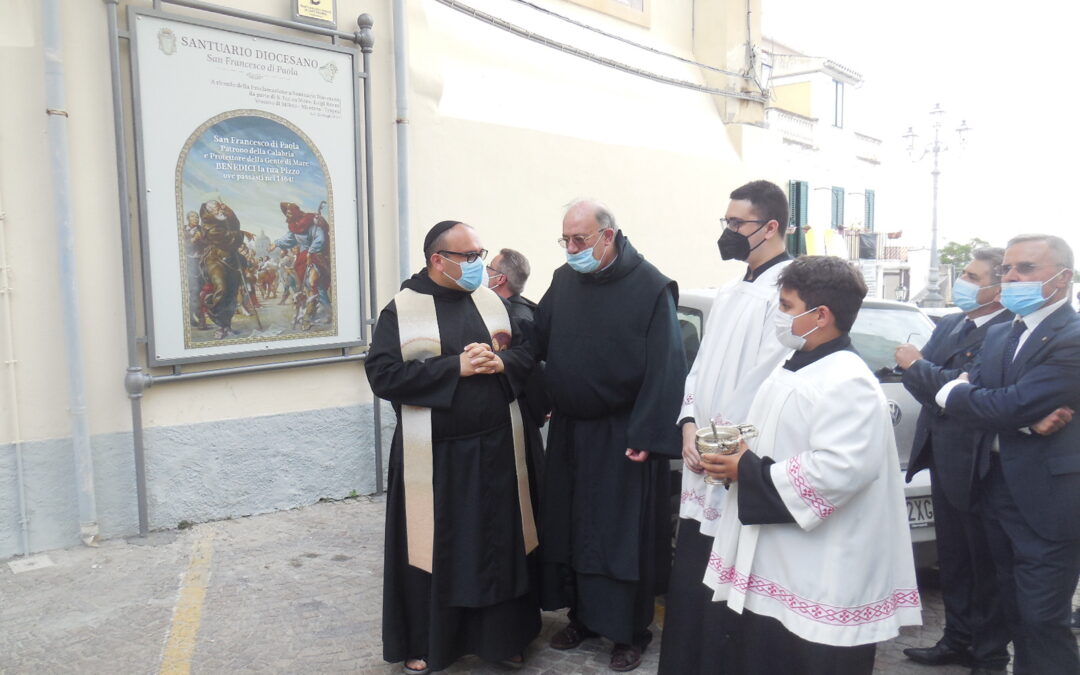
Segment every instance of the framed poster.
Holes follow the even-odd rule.
[[[360,222],[357,54],[352,48],[296,40],[131,7],[134,97],[143,259],[151,366],[274,353],[361,345],[363,335]]]

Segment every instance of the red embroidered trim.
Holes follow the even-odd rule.
[[[797,455],[787,460],[787,473],[790,481],[797,493],[808,506],[812,510],[822,519],[829,517],[835,510],[835,506],[816,491],[803,474],[801,464]]]
[[[800,597],[778,584],[753,574],[748,576],[736,571],[734,565],[725,567],[721,557],[711,553],[708,567],[716,574],[720,583],[729,584],[744,593],[753,593],[770,598],[781,603],[790,611],[820,623],[843,626],[873,623],[893,616],[898,608],[905,607],[919,608],[920,604],[918,589],[896,589],[887,598],[855,607],[839,607],[813,602]]]
[[[686,491],[681,493],[681,503],[693,502],[703,509],[702,515],[708,520],[715,520],[720,517],[720,512],[714,508],[705,506],[704,496],[692,491]]]

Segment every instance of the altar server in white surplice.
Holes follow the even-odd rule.
[[[725,489],[705,483],[695,442],[695,431],[713,421],[744,420],[758,387],[782,360],[787,350],[775,339],[771,318],[778,302],[777,275],[791,260],[784,247],[789,212],[786,194],[774,184],[760,179],[733,190],[723,222],[725,229],[718,243],[722,259],[747,262],[746,275],[720,288],[710,310],[701,345],[685,383],[683,403],[679,415],[683,459],[680,520],[667,599],[658,675],[715,675],[723,644],[720,635],[721,608],[711,601],[712,592],[700,583],[708,562]]]
[[[900,626],[922,623],[899,464],[887,401],[875,377],[853,349],[848,334],[867,290],[860,274],[843,259],[816,256],[797,259],[780,272],[780,307],[774,316],[777,339],[795,352],[760,386],[744,422],[754,425],[760,434],[733,455],[704,455],[702,461],[708,475],[733,481],[724,504],[704,582],[714,590],[714,600],[726,603],[724,673],[782,673],[806,675],[870,674],[874,666],[875,643],[897,636]]]

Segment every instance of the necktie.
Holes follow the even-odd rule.
[[[1022,320],[1018,320],[1013,323],[1011,331],[1007,337],[1003,354],[1002,371],[1003,378],[1012,362],[1021,336],[1026,330],[1026,325]]]
[[[960,332],[960,336],[961,338],[965,337],[971,333],[976,327],[975,322],[971,319],[965,319]]]

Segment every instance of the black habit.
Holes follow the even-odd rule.
[[[646,261],[619,232],[615,241],[619,256],[605,270],[583,275],[565,265],[557,269],[536,313],[535,347],[539,359],[547,360],[544,378],[553,408],[549,429],[540,537],[544,560],[543,608],[571,607],[571,618],[618,644],[646,644],[656,595],[664,592],[670,569],[669,459],[681,457],[681,440],[676,424],[687,367],[676,312],[677,286]],[[639,464],[626,458],[627,448],[650,451],[649,459]]]
[[[398,422],[389,457],[386,514],[383,612],[383,658],[389,662],[424,658],[432,671],[444,669],[465,654],[475,654],[490,662],[519,656],[541,628],[535,587],[535,554],[525,557],[508,403],[521,391],[534,361],[516,323],[511,348],[499,353],[506,371],[499,375],[460,376],[459,355],[468,343],[491,343],[490,334],[467,292],[439,287],[422,271],[403,283],[403,287],[434,297],[442,355],[421,361],[402,361],[396,305],[392,301],[380,315],[365,366],[373,393],[393,403]],[[434,535],[433,573],[408,565],[401,422],[401,404],[432,408]]]

